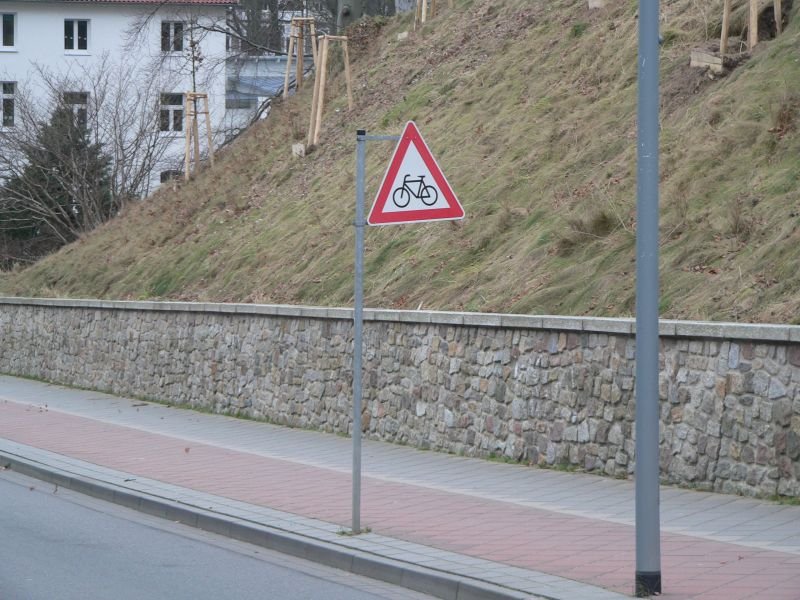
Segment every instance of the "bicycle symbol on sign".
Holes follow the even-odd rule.
[[[432,206],[438,201],[438,192],[435,186],[424,184],[425,175],[421,175],[415,179],[409,179],[411,175],[405,175],[401,186],[393,190],[392,197],[393,203],[399,208],[405,208],[410,202],[412,197],[420,200],[427,206]],[[416,186],[415,190],[412,186]]]

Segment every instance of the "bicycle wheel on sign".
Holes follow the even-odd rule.
[[[399,208],[403,208],[407,206],[410,202],[411,198],[411,193],[404,187],[400,187],[393,191],[392,199],[394,204]]]
[[[438,192],[436,188],[432,186],[424,186],[421,196],[422,202],[427,206],[433,206],[437,202],[438,198]]]

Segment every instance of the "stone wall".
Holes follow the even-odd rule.
[[[632,320],[409,311],[365,310],[365,373],[363,425],[370,437],[472,456],[501,456],[545,466],[569,466],[624,477],[632,472],[634,457],[634,341]],[[279,306],[48,300],[0,298],[0,373],[35,377],[60,383],[264,419],[281,424],[338,432],[348,432],[351,420],[352,311],[345,309]],[[661,321],[661,472],[663,481],[732,493],[800,496],[800,327]]]

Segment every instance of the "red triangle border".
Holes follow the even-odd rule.
[[[413,121],[408,121],[390,162],[367,220],[368,225],[378,225],[401,224],[446,220],[455,220],[464,218],[464,210]],[[413,143],[416,148],[448,205],[446,208],[433,208],[407,211],[391,212],[383,212],[392,191],[392,186],[402,165],[409,147]]]

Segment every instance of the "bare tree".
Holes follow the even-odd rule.
[[[149,64],[138,64],[138,71],[159,79],[162,85],[170,85],[170,78],[173,84],[185,77],[190,78],[194,91],[207,87],[209,81],[224,71],[227,56],[224,51],[215,56],[204,53],[202,49],[209,35],[226,34],[226,16],[214,17],[189,7],[172,6],[159,12],[160,5],[131,22],[125,34],[124,46],[127,52],[139,52],[141,62],[141,48],[151,48],[151,41],[148,37],[153,29],[152,25],[156,18],[160,19],[161,52],[150,55]]]
[[[0,245],[6,257],[0,260],[6,267],[15,260],[30,260],[54,250],[116,215],[125,203],[148,193],[151,173],[163,156],[168,140],[158,135],[158,97],[156,83],[136,80],[133,71],[111,63],[105,58],[93,69],[58,75],[35,66],[37,85],[21,82],[15,96],[15,124],[0,131]]]

